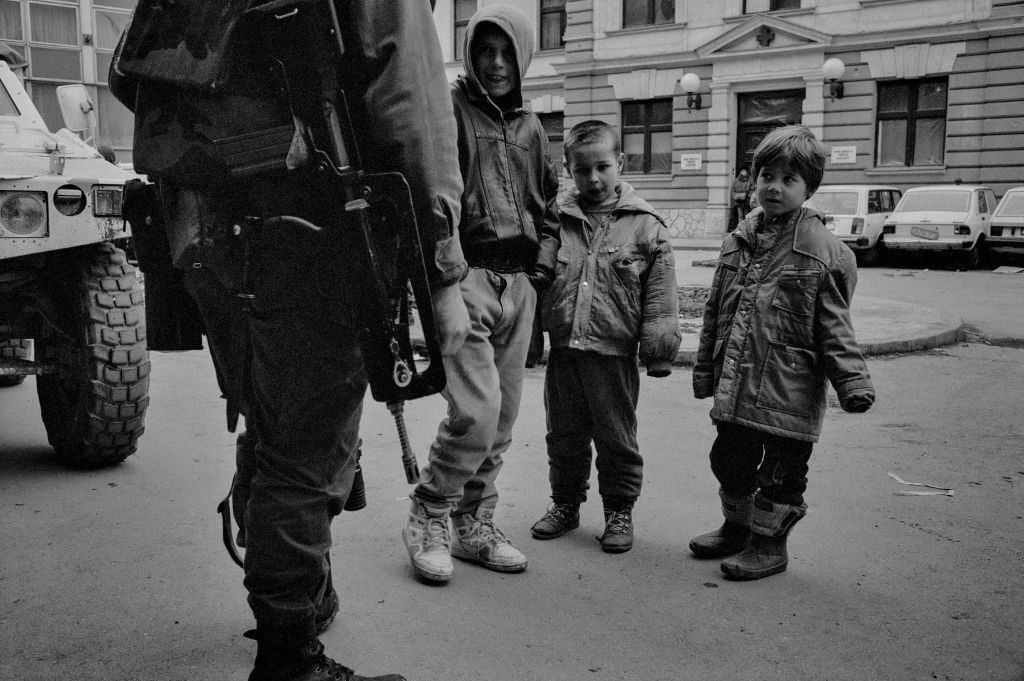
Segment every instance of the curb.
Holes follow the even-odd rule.
[[[956,344],[966,339],[966,327],[962,322],[955,326],[935,333],[918,337],[859,343],[864,356],[876,356],[894,354],[918,352]],[[672,366],[691,367],[695,364],[697,351],[688,349],[679,351]]]

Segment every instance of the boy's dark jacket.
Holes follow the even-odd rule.
[[[579,192],[573,189],[560,204],[561,236],[555,280],[544,296],[542,311],[543,327],[549,331],[551,348],[567,348],[618,356],[635,356],[639,345],[639,359],[654,373],[667,371],[677,354],[681,338],[678,319],[678,298],[672,249],[665,226],[652,207],[626,182],[619,182],[618,189],[620,195],[608,226],[595,230],[589,227],[579,204]]]
[[[547,286],[554,274],[556,252],[558,248],[557,177],[547,153],[548,140],[538,117],[522,106],[521,89],[513,93],[513,105],[502,110],[487,94],[473,71],[470,44],[480,24],[486,22],[496,25],[509,35],[516,52],[521,84],[531,60],[533,51],[532,29],[525,15],[507,6],[493,5],[480,8],[467,27],[464,51],[467,73],[458,77],[451,87],[452,102],[458,125],[458,153],[465,189],[462,195],[462,219],[459,229],[463,251],[469,264],[500,270],[524,269],[537,288]]]
[[[851,250],[824,229],[822,216],[810,208],[798,208],[781,229],[776,247],[768,255],[752,260],[756,239],[765,237],[754,232],[764,215],[760,208],[746,218],[724,241],[705,312],[693,377],[694,394],[698,399],[714,396],[711,418],[716,422],[731,422],[789,438],[814,442],[818,441],[826,405],[826,379],[831,382],[844,409],[855,394],[874,399],[874,391],[865,361],[855,339],[849,308],[856,282],[856,264]]]

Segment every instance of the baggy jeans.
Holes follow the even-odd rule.
[[[500,273],[472,266],[460,286],[470,317],[470,333],[457,355],[445,358],[446,388],[442,393],[448,404],[447,416],[440,424],[419,482],[410,496],[435,506],[451,505],[454,514],[473,513],[480,507],[493,508],[497,503],[496,479],[503,463],[503,455],[511,445],[511,431],[517,417],[538,294],[524,273]]]

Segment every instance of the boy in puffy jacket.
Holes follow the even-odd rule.
[[[531,529],[536,539],[553,539],[579,526],[579,506],[586,498],[594,441],[600,494],[604,505],[605,528],[600,540],[603,551],[619,554],[633,548],[632,508],[641,491],[643,462],[638,448],[636,411],[639,387],[637,351],[650,376],[667,377],[681,341],[678,320],[678,300],[673,255],[666,228],[658,214],[628,183],[617,180],[623,161],[618,134],[609,124],[591,120],[572,127],[565,142],[566,165],[576,185],[560,205],[561,239],[555,278],[542,303],[543,327],[549,332],[551,346],[545,379],[549,473],[553,502],[546,513]]]
[[[801,205],[818,189],[824,172],[825,149],[804,126],[786,126],[769,133],[754,152],[753,167],[760,210],[752,211],[724,241],[705,312],[693,376],[694,395],[698,398],[715,397],[710,415],[719,432],[710,452],[711,468],[718,481],[725,523],[717,530],[692,539],[689,548],[697,558],[727,558],[720,565],[727,579],[754,580],[784,571],[788,562],[785,538],[807,510],[803,495],[813,443],[819,439],[826,403],[827,380],[832,383],[844,411],[864,412],[873,404],[875,394],[864,359],[856,341],[849,308],[856,281],[856,262],[851,250],[825,229],[822,215]]]

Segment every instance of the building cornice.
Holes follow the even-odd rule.
[[[935,27],[922,27],[918,29],[906,29],[851,35],[835,34],[829,43],[815,43],[732,52],[716,52],[702,56],[693,51],[639,57],[569,62],[552,65],[562,77],[602,75],[642,69],[669,69],[693,67],[712,64],[719,61],[756,58],[810,51],[821,51],[827,53],[848,52],[892,47],[901,45],[985,39],[994,36],[1024,34],[1024,23],[1012,17]]]

